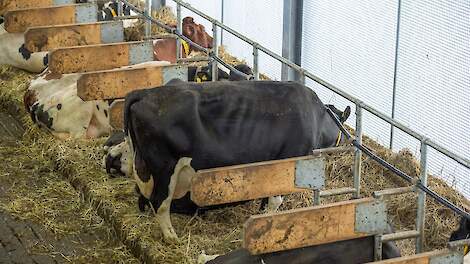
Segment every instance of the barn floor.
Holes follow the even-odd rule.
[[[34,148],[27,147],[21,139],[24,132],[23,126],[10,115],[4,112],[0,112],[0,159],[3,163],[0,167],[0,263],[25,263],[29,264],[70,263],[139,263],[117,238],[114,233],[88,204],[84,202],[80,195],[71,185],[56,174],[50,166],[42,166],[30,157],[42,154],[34,152]]]

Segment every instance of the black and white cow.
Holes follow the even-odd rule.
[[[38,73],[43,71],[47,67],[48,61],[47,52],[43,52],[33,53],[29,52],[25,47],[24,42],[24,33],[9,33],[5,31],[4,26],[3,19],[0,19],[0,64],[4,64],[8,65],[28,71],[34,73]]]
[[[3,18],[0,17],[0,65],[3,64],[10,65],[17,68],[25,70],[32,73],[40,73],[44,71],[48,64],[48,52],[37,52],[33,53],[26,49],[24,41],[24,33],[9,33],[5,31]],[[97,17],[99,21],[112,20],[113,16],[112,13],[117,13],[117,5],[114,1],[105,2],[103,9],[98,12]],[[124,20],[124,27],[132,26],[137,20]],[[124,10],[125,14],[131,14],[129,7],[124,6]],[[85,3],[88,1],[82,0],[77,0],[76,3]],[[109,12],[112,15],[108,15]]]
[[[109,106],[108,102],[102,100],[84,101],[77,95],[77,81],[82,74],[66,74],[62,75],[52,74],[47,70],[31,81],[30,85],[23,98],[26,110],[30,113],[32,120],[40,127],[49,131],[56,137],[64,139],[67,138],[96,138],[107,135],[112,130],[109,121]],[[156,61],[152,61],[135,65],[122,67],[123,69],[130,68],[138,68],[152,66],[161,66],[168,65],[168,62]]]
[[[173,200],[188,204],[191,179],[196,170],[307,155],[314,149],[335,146],[338,142],[338,128],[328,114],[325,106],[311,89],[294,82],[257,81],[190,83],[174,80],[165,86],[154,89],[135,91],[126,96],[124,119],[126,141],[132,155],[131,170],[141,193],[139,204],[149,200],[156,212],[165,239],[176,239],[177,237],[170,220],[170,208]],[[349,107],[339,118],[344,122],[350,113]]]

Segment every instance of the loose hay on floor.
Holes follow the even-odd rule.
[[[192,216],[172,215],[172,222],[180,238],[180,244],[169,245],[163,242],[159,226],[150,212],[141,214],[137,208],[133,182],[128,179],[118,178],[110,179],[101,167],[102,147],[103,140],[86,141],[82,140],[59,141],[54,139],[49,135],[38,130],[22,108],[22,95],[27,87],[26,83],[32,76],[9,67],[0,67],[1,84],[0,97],[0,105],[20,117],[28,129],[23,139],[30,142],[31,146],[40,150],[37,156],[38,161],[35,166],[46,171],[53,169],[67,179],[76,187],[89,193],[93,198],[96,207],[106,208],[109,219],[115,219],[113,225],[122,230],[123,235],[128,245],[139,244],[145,254],[161,263],[194,263],[202,250],[209,254],[221,254],[240,247],[241,227],[246,218],[259,212],[259,201],[251,202],[234,208],[215,210],[201,216]],[[444,246],[451,232],[458,220],[453,213],[428,198],[426,216],[426,240],[425,249],[429,250]],[[404,182],[367,157],[363,157],[362,195],[369,197],[374,190],[403,186]],[[397,230],[412,229],[415,223],[416,194],[408,194],[394,197],[388,202],[390,218]],[[352,185],[352,154],[342,155],[334,154],[327,164],[327,188],[334,188]],[[408,150],[393,153],[366,137],[363,141],[382,157],[411,176],[419,175],[418,165]],[[428,185],[437,192],[459,206],[463,206],[467,201],[459,194],[440,180],[431,176]],[[312,194],[309,192],[286,196],[282,210],[312,205]],[[412,242],[399,243],[402,250],[406,255],[412,253],[414,246]],[[50,223],[51,228],[59,232],[68,227],[55,223]],[[48,182],[51,191],[62,189],[60,183]],[[20,215],[25,213],[12,204],[10,210]],[[324,200],[331,202],[339,198]],[[53,208],[47,212],[53,214]]]

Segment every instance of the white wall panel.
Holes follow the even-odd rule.
[[[413,1],[403,1],[397,80],[397,119],[404,123],[413,129],[419,131],[435,141],[470,160],[470,18],[470,3],[466,0],[445,1],[421,0]],[[470,171],[432,150],[429,165],[432,172],[440,175],[470,196]],[[396,149],[410,144],[409,140],[397,140]]]
[[[250,38],[267,47],[278,54],[282,54],[283,4],[283,0],[258,0],[254,1],[248,0],[225,0],[224,13],[224,23]],[[246,60],[252,66],[253,55],[251,46],[243,45],[241,41],[226,31],[223,36],[223,43],[233,55]],[[266,74],[274,79],[280,80],[281,76],[281,64],[271,59],[264,55],[260,55],[259,62],[260,72]]]

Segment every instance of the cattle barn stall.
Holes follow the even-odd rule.
[[[403,231],[385,235],[383,231],[374,233],[376,242],[374,244],[377,259],[381,257],[377,250],[381,248],[382,241],[390,241],[411,238],[416,238],[416,252],[419,253],[423,251],[423,243],[425,224],[426,196],[429,195],[439,203],[449,208],[455,213],[468,218],[468,214],[457,206],[445,199],[428,188],[428,174],[426,169],[427,163],[427,149],[430,147],[453,159],[469,169],[470,167],[470,161],[455,154],[445,148],[430,140],[393,119],[369,106],[358,99],[344,92],[338,88],[322,80],[288,60],[277,55],[266,48],[247,38],[218,21],[208,16],[184,2],[179,0],[173,0],[177,5],[177,26],[176,30],[170,27],[163,25],[158,21],[149,16],[149,7],[145,13],[135,8],[132,4],[125,0],[120,1],[132,7],[139,15],[148,20],[146,31],[147,37],[151,37],[150,34],[152,26],[151,23],[154,23],[165,28],[178,37],[177,43],[180,43],[181,39],[196,46],[198,45],[186,37],[181,34],[181,9],[185,8],[212,22],[214,39],[212,50],[202,47],[198,48],[205,52],[213,62],[212,65],[212,71],[213,81],[217,81],[218,67],[219,63],[234,71],[239,72],[218,56],[218,46],[217,33],[220,28],[238,37],[253,46],[254,61],[253,62],[254,78],[259,79],[258,54],[259,50],[265,53],[296,71],[300,76],[300,81],[305,83],[305,79],[308,78],[317,82],[356,104],[356,121],[355,138],[350,140],[354,149],[354,158],[348,161],[354,161],[353,170],[353,178],[352,182],[348,178],[348,182],[352,183],[353,188],[349,187],[345,187],[322,190],[325,186],[327,178],[325,170],[327,166],[324,162],[314,165],[309,162],[299,162],[307,159],[295,160],[292,171],[291,178],[298,186],[303,184],[302,188],[313,189],[313,201],[315,205],[319,205],[323,197],[328,197],[339,195],[351,194],[355,198],[359,198],[361,194],[361,176],[363,168],[362,162],[364,161],[363,154],[366,154],[368,158],[377,161],[388,170],[399,176],[409,184],[405,187],[382,190],[374,192],[375,199],[380,203],[385,196],[408,194],[416,192],[418,196],[416,226],[416,230]],[[373,153],[362,145],[362,111],[364,110],[373,114],[421,141],[421,153],[420,176],[419,180],[409,176],[409,172],[405,173],[389,164]],[[110,87],[105,85],[99,86],[86,85],[86,78],[93,80],[93,74],[108,74],[110,79],[120,76],[123,80],[130,77],[125,74],[135,69],[127,69],[122,71],[114,70],[103,72],[94,72],[83,75],[81,80],[82,84],[81,92],[83,97],[88,100],[99,99],[111,99],[122,98],[123,94],[134,89],[140,89],[149,87],[153,85],[160,85],[165,83],[165,72],[169,76],[182,76],[186,67],[182,64],[178,66],[174,66],[151,68],[146,68],[144,74],[148,74],[149,78],[153,78],[158,75],[156,83],[144,84],[137,84],[136,86],[123,88],[116,85]],[[233,198],[233,194],[227,196],[223,198],[218,197],[214,203],[214,198],[206,193],[200,193],[203,188],[198,188],[196,184],[192,193],[195,199],[199,199],[200,203],[205,204],[223,203],[243,200],[248,197],[237,197]],[[25,16],[20,14],[25,12],[12,10],[6,17],[8,22],[8,28],[13,32],[26,30],[30,26],[44,26],[44,22],[36,22],[26,23],[15,25],[14,21],[18,21],[11,17],[18,13],[17,17],[27,22],[30,20]],[[81,72],[107,70],[120,66],[135,64],[132,60],[138,58],[139,62],[151,60],[148,58],[140,56],[143,54],[150,55],[139,50],[134,57],[131,53],[121,65],[114,65],[110,68],[93,68],[89,70],[85,68],[75,68],[72,72]],[[66,48],[66,44],[59,44],[60,48],[53,51],[51,55],[51,61],[52,65],[66,65],[59,62],[64,61],[67,56],[55,58],[55,54],[59,54],[66,50],[89,49],[95,46],[72,47]],[[254,241],[250,236],[250,232],[256,233],[256,228],[249,231],[250,225],[256,220],[260,221],[269,216],[250,217],[247,223],[245,237]],[[266,197],[275,194],[280,194],[291,193],[300,190],[294,190],[288,188],[286,189],[272,193],[254,194],[251,198],[255,198]],[[82,180],[76,180],[75,185],[86,192],[85,194],[89,199],[93,199],[94,194],[87,190],[86,183]],[[248,167],[253,167],[253,173],[248,173],[249,177],[260,177],[263,175],[256,172],[260,166],[266,166],[269,164],[264,163],[262,164],[255,164],[241,165]],[[272,252],[278,250],[269,249],[259,251],[250,247],[248,242],[245,241],[245,245],[250,249],[252,253],[261,253]],[[332,157],[352,156],[351,154],[345,155],[340,155],[336,152],[344,151],[344,149],[337,149],[325,156]],[[112,44],[103,44],[97,43],[97,47],[107,47],[115,45],[128,46],[134,45],[134,43]],[[108,204],[103,206],[101,209],[108,213],[108,220],[114,208]],[[204,172],[200,172],[197,179],[202,181],[201,186],[206,186]],[[144,252],[136,253],[147,257],[147,261],[152,258],[147,250],[140,248]],[[87,20],[74,20],[76,21],[57,22],[56,24],[66,23],[89,22],[95,22]],[[181,45],[177,45],[177,57],[180,59],[182,54]],[[320,171],[313,178],[305,171]],[[113,223],[114,226],[126,227],[126,219],[123,223]],[[56,67],[57,73],[67,73],[64,68]],[[49,25],[53,27],[45,27],[47,32],[52,32],[54,27],[59,27],[56,25]],[[272,161],[269,165],[276,166],[284,161]],[[67,170],[76,173],[84,168],[74,169],[68,168]],[[61,143],[47,142],[47,139],[43,143],[50,146]],[[118,19],[126,19],[122,15],[120,8],[118,14]],[[314,153],[329,153],[329,150],[319,150]],[[137,47],[145,47],[146,42],[138,43]],[[304,192],[294,197],[301,197],[306,194],[310,194],[310,192]],[[73,151],[69,144],[65,142],[65,148]],[[320,210],[319,207],[312,207],[305,210]],[[40,10],[49,8],[51,7],[37,7],[39,8],[30,10]],[[75,9],[75,14],[82,14],[80,7],[79,10]],[[302,245],[295,245],[294,247],[310,246],[314,244]],[[343,128],[343,133],[350,136],[348,131]],[[222,168],[219,170],[229,170],[234,168]],[[108,190],[102,191],[115,192],[120,190]],[[258,186],[250,186],[248,188],[258,188]],[[96,90],[90,93],[89,88]],[[103,77],[95,77],[96,81]],[[223,214],[222,210],[215,214]],[[123,192],[129,194],[129,189]],[[120,234],[125,237],[130,234]],[[343,240],[346,238],[337,238],[337,240]],[[438,255],[443,253],[428,253]],[[92,12],[96,12],[92,6]],[[105,93],[110,94],[106,98]],[[327,161],[331,164],[335,161]],[[295,238],[293,243],[298,242]],[[188,248],[190,241],[188,237]],[[122,50],[127,48],[120,47]],[[312,222],[310,226],[315,225]],[[226,190],[223,186],[221,189]],[[64,160],[59,162],[67,162]],[[90,164],[89,160],[86,164]],[[268,170],[272,170],[271,166]],[[150,1],[147,1],[147,6]],[[324,201],[331,201],[327,199]],[[266,239],[269,241],[270,237]]]

